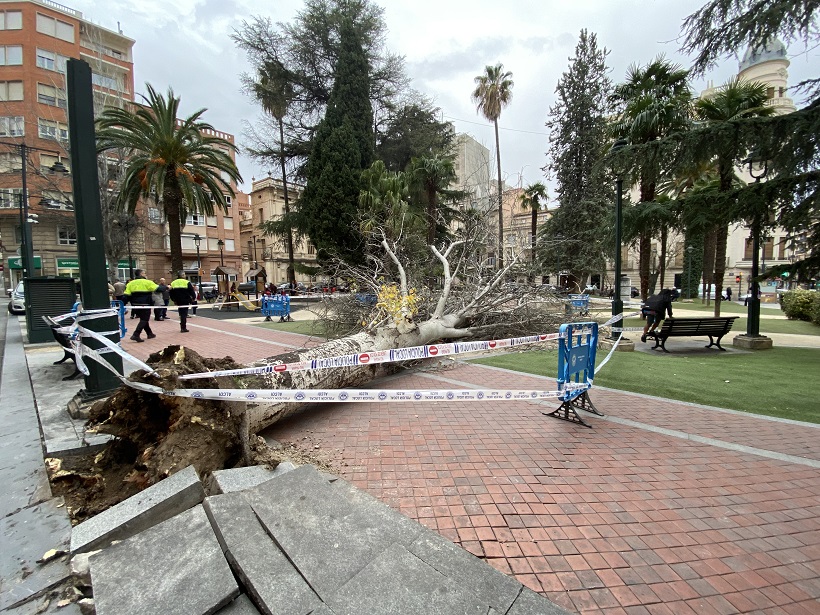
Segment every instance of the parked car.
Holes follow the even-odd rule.
[[[25,304],[24,285],[23,281],[20,281],[14,290],[11,295],[11,300],[8,305],[8,309],[9,313],[18,315],[25,314]]]
[[[217,283],[213,282],[201,282],[198,286],[197,290],[201,298],[209,302],[214,300],[218,295],[218,288]]]

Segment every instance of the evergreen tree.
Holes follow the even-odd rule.
[[[377,136],[376,157],[384,162],[387,169],[396,172],[405,171],[413,158],[446,156],[452,153],[455,134],[452,123],[438,120],[440,109],[436,108],[426,99],[404,103],[388,115],[384,123],[384,128]]]
[[[548,240],[559,234],[565,239],[546,253],[548,269],[552,269],[560,258],[561,267],[570,269],[575,277],[583,281],[589,273],[600,271],[605,267],[606,249],[601,239],[608,216],[607,211],[612,205],[611,183],[607,182],[599,164],[602,146],[607,142],[607,130],[608,96],[611,85],[606,64],[607,49],[598,48],[596,35],[584,29],[580,33],[574,57],[570,59],[569,70],[563,74],[556,88],[557,101],[550,111],[550,118],[547,125],[550,130],[549,164],[544,170],[553,173],[557,183],[556,193],[560,205],[541,233]]]
[[[306,168],[307,183],[304,192],[298,203],[298,223],[316,247],[320,259],[337,257],[349,262],[359,262],[361,258],[361,237],[358,231],[358,207],[361,171],[370,167],[373,160],[373,115],[369,97],[369,66],[360,35],[349,19],[344,19],[340,31],[340,52],[336,68],[334,85],[324,118],[320,124]]]

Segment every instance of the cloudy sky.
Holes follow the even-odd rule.
[[[494,141],[491,125],[478,115],[470,97],[476,76],[489,64],[502,62],[515,81],[512,102],[500,118],[502,174],[510,185],[543,180],[547,139],[545,123],[557,81],[568,66],[581,28],[597,33],[599,44],[610,51],[608,63],[613,81],[621,82],[630,63],[645,64],[660,53],[688,67],[689,59],[678,54],[681,21],[704,2],[698,0],[528,0],[376,0],[385,10],[388,48],[404,57],[413,87],[434,99],[446,118],[454,122],[457,131],[469,133],[493,151]],[[245,56],[231,42],[229,34],[256,15],[278,22],[291,22],[304,3],[300,0],[177,0],[172,3],[149,0],[59,0],[82,13],[86,19],[137,40],[134,46],[136,92],[144,92],[145,81],[163,92],[169,85],[181,96],[183,115],[207,107],[205,118],[218,129],[234,134],[242,147],[244,122],[255,123],[261,112],[240,90],[239,74],[250,69]],[[818,50],[806,54],[794,44],[791,51],[790,84],[807,77],[820,54]],[[248,192],[252,177],[262,178],[268,171],[242,155],[237,159]],[[737,72],[737,59],[729,59],[707,77],[719,85]],[[705,79],[692,83],[698,92],[707,84]]]

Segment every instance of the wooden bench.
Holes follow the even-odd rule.
[[[710,337],[710,343],[706,348],[715,346],[722,351],[726,350],[720,346],[720,341],[732,328],[734,321],[739,316],[730,316],[726,317],[696,317],[670,318],[665,320],[661,328],[646,336],[655,337],[655,345],[652,349],[661,348],[664,352],[668,352],[665,347],[666,340],[670,337],[685,337],[706,336]]]
[[[70,327],[64,326],[48,316],[42,316],[43,320],[48,324],[51,329],[52,334],[55,340],[62,347],[64,354],[63,358],[53,363],[55,365],[61,364],[70,358],[74,363],[75,370],[72,374],[63,378],[64,381],[72,379],[81,374],[76,365],[74,350],[69,339],[70,331]]]

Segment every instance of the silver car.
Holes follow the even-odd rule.
[[[8,311],[12,314],[25,314],[25,306],[24,285],[23,281],[20,281],[12,293],[11,300],[8,305]]]

